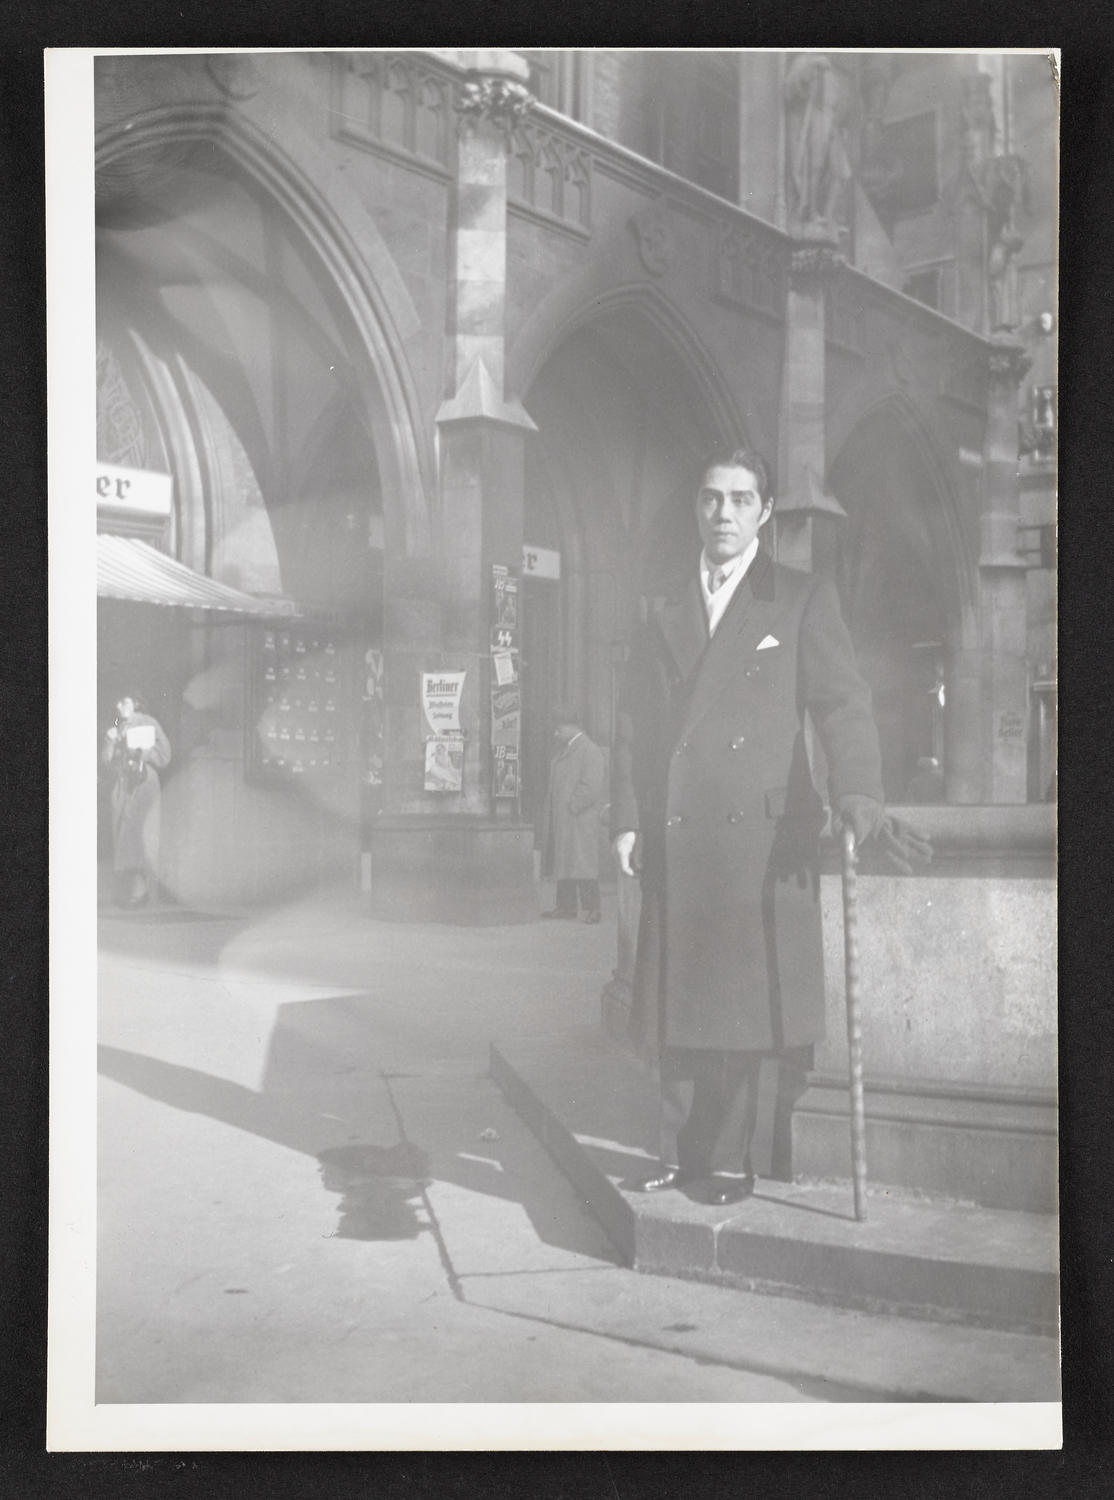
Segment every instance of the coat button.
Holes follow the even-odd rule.
[[[730,741],[730,748],[732,751],[736,751],[742,748],[745,742],[745,736],[739,736]]]
[[[674,754],[678,754],[689,749],[691,744],[687,740],[683,740],[676,746]]]
[[[682,818],[678,815],[668,817],[666,824],[667,827],[673,827],[682,823]]]
[[[740,823],[743,819],[743,813],[735,811],[729,814],[728,817],[728,822],[732,825]]]

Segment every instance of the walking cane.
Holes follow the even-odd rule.
[[[849,826],[842,829],[842,883],[845,959],[845,985],[849,1058],[851,1150],[855,1220],[861,1222],[866,1219],[866,1154],[862,1048],[862,1022],[861,1018],[856,875],[857,855],[854,832]]]

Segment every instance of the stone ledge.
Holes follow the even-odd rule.
[[[889,1184],[900,1194],[905,1184],[916,1183],[917,1190],[974,1202],[986,1208],[1050,1215],[1057,1209],[1058,1142],[1056,1109],[1043,1102],[997,1101],[944,1094],[875,1091],[867,1080],[865,1095],[868,1162],[875,1180]],[[792,1122],[792,1158],[795,1170],[809,1177],[842,1176],[849,1172],[849,1103],[846,1083],[820,1082],[814,1077],[795,1105]]]
[[[623,1186],[652,1160],[642,1148],[624,1143],[643,1139],[656,1113],[656,1090],[641,1070],[593,1035],[571,1035],[531,1047],[491,1048],[491,1075],[586,1200],[628,1264],[638,1270],[790,1295],[868,1310],[1040,1332],[1054,1332],[1058,1315],[1057,1225],[1053,1215],[1027,1214],[908,1196],[876,1187],[869,1192],[867,1222],[854,1221],[849,1184],[759,1182],[754,1198],[741,1207],[715,1209],[692,1202],[677,1192],[649,1199]]]

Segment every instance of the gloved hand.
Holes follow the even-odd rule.
[[[638,834],[632,830],[620,832],[613,840],[613,848],[621,873],[628,876],[633,876],[639,873],[641,865]]]
[[[851,826],[857,847],[873,838],[886,861],[900,873],[912,876],[914,863],[928,863],[932,857],[932,845],[927,835],[890,816],[882,803],[861,794],[846,794],[839,800],[838,815],[841,826]]]

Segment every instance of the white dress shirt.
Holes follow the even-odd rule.
[[[702,552],[700,563],[700,585],[708,620],[709,635],[713,635],[738,587],[757,554],[759,538],[755,537],[743,552],[724,564],[715,564]],[[718,570],[725,574],[725,580],[713,594],[709,587],[709,579]]]

